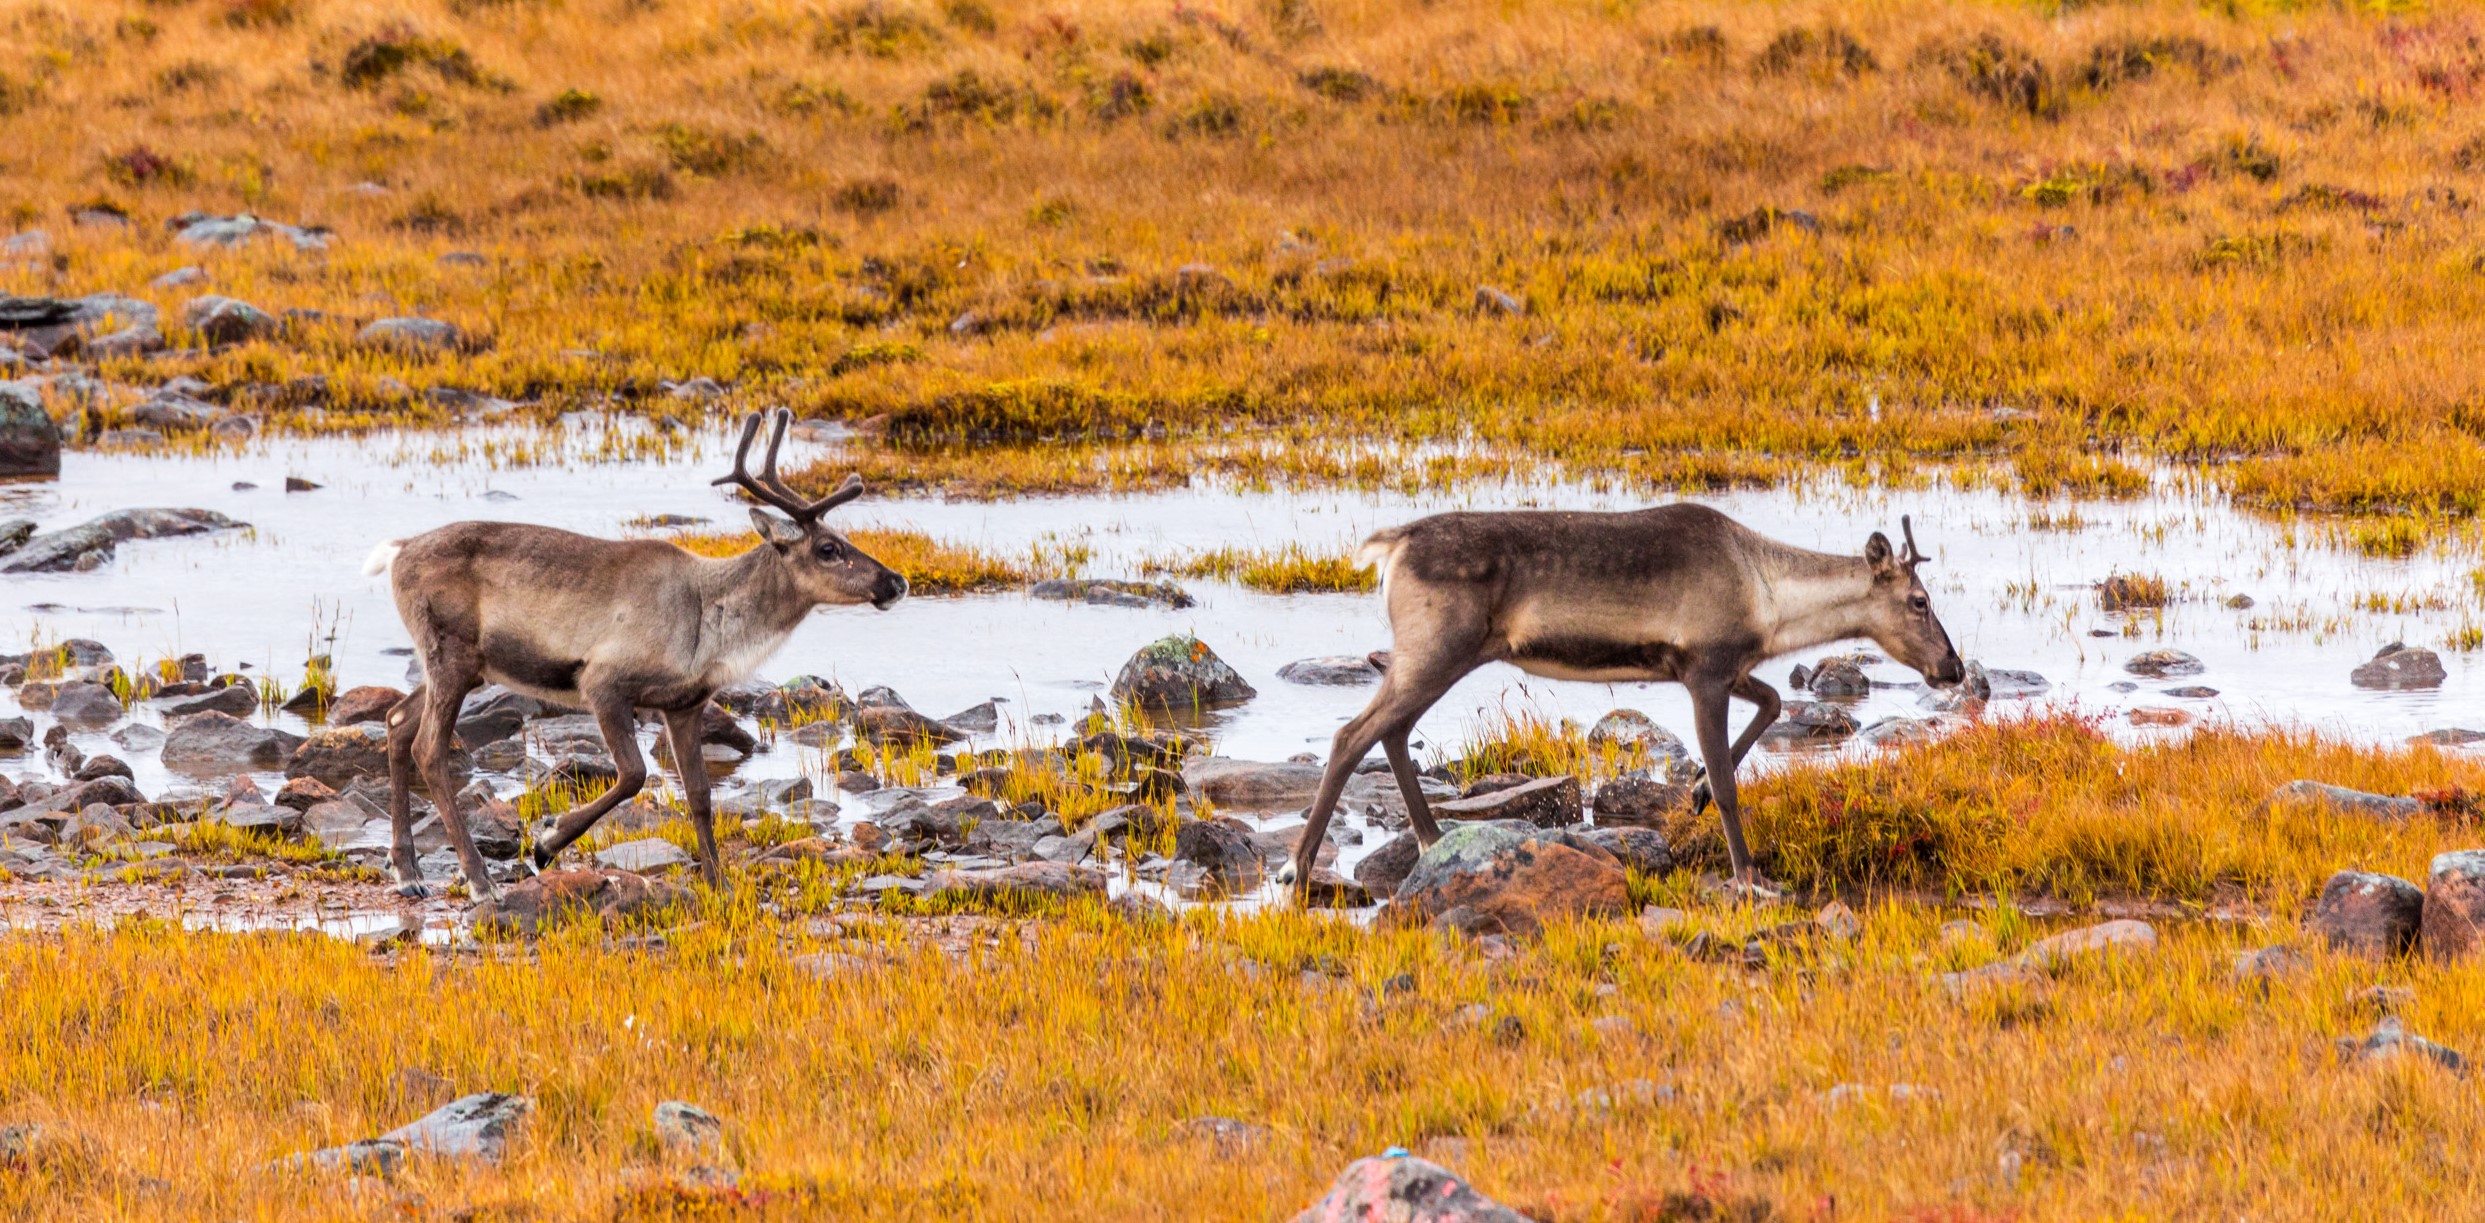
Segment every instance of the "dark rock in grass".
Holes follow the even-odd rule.
[[[1592,805],[1596,824],[1603,826],[1652,826],[1661,822],[1666,814],[1688,806],[1691,794],[1691,786],[1645,776],[1629,775],[1608,780],[1597,789]]]
[[[184,323],[210,345],[219,346],[244,343],[277,335],[282,326],[276,318],[255,306],[233,298],[210,294],[193,299],[184,306]]]
[[[2464,1057],[2456,1051],[2406,1031],[2400,1019],[2395,1016],[2381,1019],[2372,1033],[2362,1038],[2341,1038],[2336,1042],[2341,1062],[2348,1065],[2372,1065],[2387,1062],[2402,1056],[2413,1056],[2428,1060],[2456,1074],[2464,1075]]]
[[[1375,896],[1393,896],[1414,867],[1423,850],[1414,832],[1405,832],[1381,845],[1357,863],[1354,872],[1354,880]]]
[[[1610,853],[1627,868],[1648,876],[1662,875],[1672,869],[1674,861],[1669,848],[1662,836],[1652,829],[1637,827],[1598,827],[1578,834],[1587,842]]]
[[[1058,862],[1038,861],[1008,866],[938,871],[926,877],[922,894],[926,900],[950,900],[998,906],[1044,900],[1065,900],[1106,894],[1105,872]]]
[[[260,702],[256,691],[244,683],[214,689],[204,695],[177,701],[165,707],[165,714],[168,719],[177,719],[200,713],[215,712],[237,717],[245,717],[257,712]]]
[[[1265,860],[1249,826],[1231,818],[1187,821],[1177,828],[1173,858],[1194,864],[1206,871],[1210,882],[1227,891],[1245,890],[1260,883]]]
[[[288,839],[301,835],[304,825],[304,812],[259,801],[243,801],[229,804],[215,813],[213,819],[238,831],[262,833]]]
[[[2151,678],[2183,677],[2200,674],[2206,669],[2204,663],[2195,656],[2183,651],[2171,649],[2158,649],[2141,653],[2126,661],[2123,668],[2129,673]]]
[[[32,537],[25,544],[5,556],[0,573],[89,571],[112,558],[119,543],[131,540],[182,536],[247,526],[213,511],[197,509],[145,509],[118,510],[77,526]]]
[[[72,780],[79,782],[94,781],[109,777],[134,780],[134,773],[126,762],[107,754],[100,754],[87,758],[74,772]]]
[[[1308,905],[1317,908],[1362,908],[1375,903],[1375,897],[1371,890],[1359,881],[1346,878],[1323,866],[1315,866],[1309,875],[1305,888]]]
[[[83,682],[60,685],[54,692],[51,711],[61,721],[90,727],[104,726],[117,721],[124,715],[125,710],[118,696],[110,688],[98,683]]]
[[[382,1140],[400,1143],[408,1152],[438,1157],[500,1162],[517,1127],[533,1109],[533,1101],[525,1096],[500,1093],[479,1093],[459,1098],[416,1121],[381,1136]]]
[[[945,725],[955,730],[972,733],[989,733],[999,729],[999,712],[996,702],[986,701],[975,706],[939,720]]]
[[[356,343],[364,347],[411,353],[454,350],[465,342],[463,335],[454,325],[440,320],[412,317],[378,319],[362,328],[355,337]]]
[[[2288,946],[2276,945],[2237,954],[2234,966],[2234,976],[2237,984],[2258,988],[2265,997],[2273,982],[2302,975],[2310,969],[2310,962],[2302,953]]]
[[[129,408],[122,417],[130,427],[157,431],[168,436],[193,432],[211,427],[229,415],[226,409],[174,390],[161,389]]]
[[[330,726],[348,726],[371,722],[384,722],[388,713],[407,694],[397,688],[382,686],[358,686],[338,694],[328,708],[326,720]]]
[[[63,436],[45,408],[41,394],[25,383],[0,382],[0,477],[29,476],[53,476],[59,473]]]
[[[1422,922],[1459,909],[1469,911],[1469,929],[1531,934],[1545,922],[1559,917],[1623,913],[1629,908],[1625,869],[1609,854],[1569,833],[1508,821],[1452,824],[1435,844],[1424,851],[1394,895],[1392,908],[1399,922]]]
[[[2423,900],[2420,928],[2424,950],[2436,961],[2448,963],[2469,957],[2476,951],[2481,938],[2485,938],[2485,850],[2462,850],[2440,853],[2432,859],[2427,890]]]
[[[1522,820],[1543,828],[1563,828],[1579,821],[1582,808],[1580,790],[1576,777],[1566,774],[1557,777],[1532,779],[1486,793],[1429,804],[1436,819],[1446,821]]]
[[[860,707],[853,712],[853,723],[857,737],[883,746],[908,747],[927,744],[937,746],[956,742],[966,737],[960,732],[911,709],[900,706],[879,705]]]
[[[1530,1223],[1526,1216],[1482,1195],[1446,1168],[1411,1155],[1382,1155],[1361,1159],[1348,1166],[1326,1194],[1293,1218],[1292,1223],[1370,1223],[1386,1219],[1390,1223]]]
[[[531,934],[541,929],[546,922],[572,915],[592,914],[607,922],[648,917],[683,903],[689,893],[677,884],[628,872],[575,869],[546,872],[502,889],[498,900],[477,905],[473,915],[478,928],[509,929]]]
[[[319,729],[300,741],[283,766],[288,778],[312,778],[341,791],[360,778],[386,779],[389,775],[386,731],[382,725],[367,722]],[[448,759],[453,775],[462,780],[472,771],[472,764],[466,752],[453,748]]]
[[[2396,822],[2422,814],[2424,807],[2421,801],[2411,797],[2381,795],[2304,779],[2297,779],[2284,784],[2273,791],[2268,801],[2273,804],[2298,803],[2323,805],[2344,812]]]
[[[2351,683],[2358,688],[2393,691],[2434,689],[2441,686],[2448,675],[2439,657],[2433,650],[2420,647],[2407,647],[2393,643],[2351,672]]]
[[[176,721],[169,730],[161,758],[168,767],[195,774],[219,775],[252,770],[280,769],[302,739],[283,731],[256,726],[224,713],[211,711],[193,714]]]
[[[1324,656],[1293,661],[1279,668],[1277,677],[1291,683],[1313,686],[1356,686],[1377,683],[1383,673],[1365,656]]]
[[[2485,741],[2485,731],[2461,728],[2439,728],[2412,737],[2407,741],[2413,744],[2428,744],[2436,747],[2449,748],[2467,747]]]
[[[2425,906],[2425,895],[2410,882],[2384,874],[2342,870],[2327,880],[2311,919],[2311,929],[2333,948],[2379,958],[2408,951],[2418,936]]]
[[[1160,714],[1183,715],[1242,703],[1256,697],[1256,690],[1204,643],[1186,633],[1164,637],[1138,651],[1124,665],[1110,688],[1115,699]]]

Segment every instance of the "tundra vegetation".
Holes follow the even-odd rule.
[[[0,293],[126,293],[161,310],[168,349],[92,362],[118,385],[195,377],[258,428],[155,439],[166,452],[257,446],[291,434],[404,435],[399,462],[549,462],[528,440],[429,429],[594,409],[647,418],[596,458],[667,454],[699,425],[782,403],[840,448],[793,483],[815,497],[858,470],[876,491],[982,498],[1207,486],[1439,491],[1542,475],[1664,495],[1791,483],[1958,481],[2024,493],[2029,531],[2081,530],[2080,506],[2188,481],[2369,559],[2475,550],[2485,493],[2484,7],[2455,3],[1639,2],[980,0],[0,0]],[[422,939],[204,930],[234,908],[376,904],[383,877],[316,839],[152,812],[176,872],[111,847],[68,845],[66,875],[0,879],[0,1214],[54,1218],[1286,1217],[1357,1157],[1405,1145],[1532,1218],[2027,1220],[2458,1215],[2481,1196],[2474,1083],[2428,1050],[2485,1053],[2485,985],[2455,949],[2358,946],[2307,920],[2341,870],[2428,881],[2437,855],[2484,845],[2485,763],[2453,742],[2377,747],[2213,722],[2151,738],[2055,712],[1975,721],[1932,742],[1782,763],[1742,787],[1757,864],[1789,897],[1755,905],[1711,888],[1727,859],[1712,816],[1659,815],[1666,865],[1631,871],[1619,910],[1490,935],[1293,911],[942,891],[905,845],[830,844],[782,813],[724,822],[725,886],[689,885],[652,912]],[[1064,730],[1075,750],[945,748],[904,717],[798,704],[748,720],[765,740],[816,747],[817,784],[955,781],[1126,846],[1116,875],[1218,813],[1151,780],[1197,743],[1109,709]],[[1595,793],[1651,759],[1524,712],[1429,748],[1424,764],[1459,788],[1568,776]],[[911,530],[901,505],[862,505],[853,541],[934,597],[1080,575],[1061,546],[1002,556]],[[483,1090],[533,1101],[497,1162],[410,1154],[382,1169],[286,1166]],[[1147,571],[1289,593],[1369,590],[1334,542],[1233,546],[1150,558]],[[2139,556],[2067,598],[2145,624],[2198,591]],[[511,803],[513,835],[602,792],[592,771],[535,778]],[[581,848],[696,838],[664,793]],[[189,320],[186,267],[270,320],[229,334]],[[192,211],[317,228],[206,247],[173,230]],[[455,326],[440,346],[365,342],[367,323],[411,315]],[[659,1102],[691,1101],[724,1119],[715,1143],[650,1119]],[[187,677],[172,664],[97,677],[123,703]],[[2113,918],[2151,923],[2081,952],[2043,939]],[[2250,631],[2334,632],[2309,609],[2268,607]],[[707,556],[741,552],[748,536],[662,534]],[[260,713],[306,698],[261,678]],[[14,683],[75,669],[36,655]]]

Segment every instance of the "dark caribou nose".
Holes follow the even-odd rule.
[[[1958,654],[1953,649],[1927,677],[1928,682],[1935,687],[1947,687],[1956,685],[1963,681],[1966,673],[1964,663]]]
[[[891,571],[885,573],[875,585],[872,603],[876,609],[885,611],[908,594],[909,584],[903,576]]]

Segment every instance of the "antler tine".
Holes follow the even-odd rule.
[[[1920,565],[1930,558],[1919,549],[1912,532],[1911,516],[1902,515],[1901,523],[1903,536],[1907,551],[1905,561],[1909,566]]]
[[[791,411],[780,407],[769,413],[772,429],[758,480],[800,505],[802,498],[793,495],[777,474],[777,462],[780,450],[791,422]]]
[[[771,480],[767,482],[754,478],[747,469],[747,457],[762,420],[762,413],[753,413],[746,420],[738,443],[733,469],[730,473],[711,482],[715,485],[737,485],[761,501],[799,517],[810,511],[800,498],[785,492]],[[773,440],[765,462],[765,472],[772,475],[777,444]]]

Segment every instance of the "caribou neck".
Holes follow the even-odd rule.
[[[1782,547],[1755,559],[1757,586],[1761,594],[1760,619],[1765,655],[1774,656],[1864,635],[1866,608],[1874,580],[1871,564],[1863,559]]]
[[[696,651],[701,665],[717,659],[773,650],[813,611],[813,601],[801,592],[786,572],[782,556],[764,542],[740,555],[709,562],[698,583],[702,613]]]

